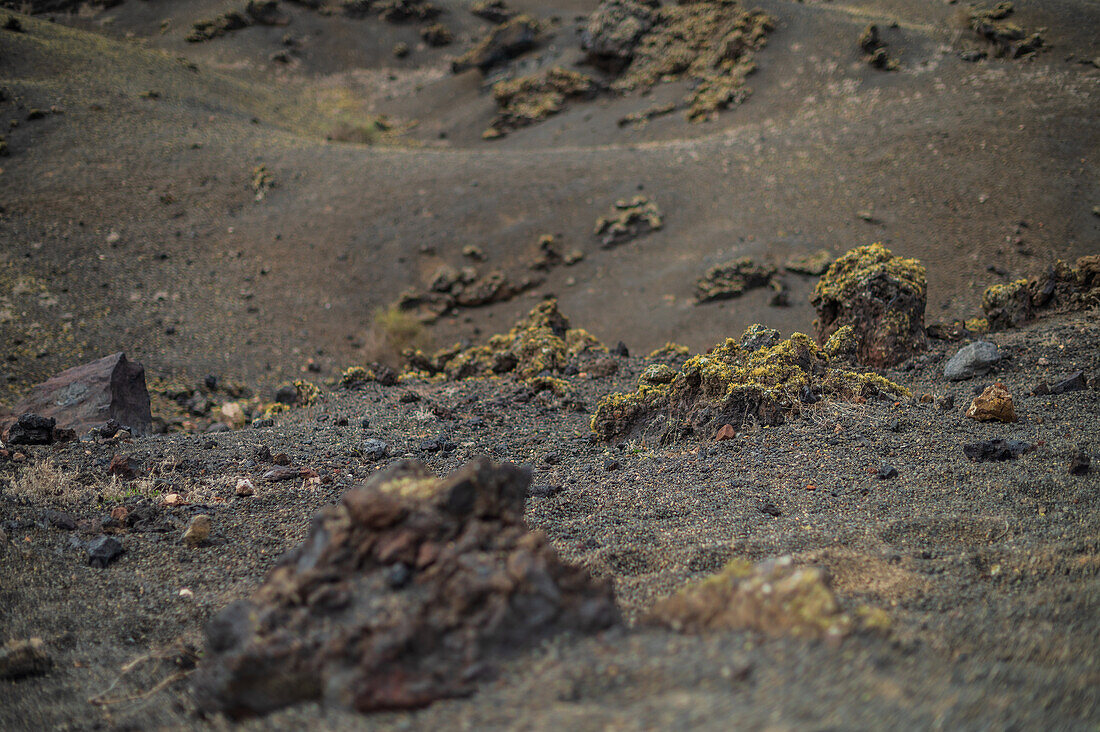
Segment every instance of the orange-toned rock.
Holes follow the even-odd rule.
[[[981,395],[975,397],[967,411],[966,416],[979,421],[989,421],[1012,422],[1016,421],[1013,399],[1003,384],[997,383],[986,388]]]
[[[724,424],[718,431],[715,439],[719,441],[733,440],[736,436],[736,431],[731,424]]]

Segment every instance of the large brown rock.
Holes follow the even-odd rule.
[[[114,419],[137,435],[150,433],[152,419],[144,369],[140,363],[130,361],[120,352],[62,372],[35,386],[29,395],[11,410],[15,415],[33,413],[41,417],[55,419],[58,427],[82,431],[102,425],[109,419]]]
[[[477,460],[444,479],[436,479],[419,462],[402,462],[345,494],[339,504],[318,511],[306,541],[286,555],[250,599],[231,604],[208,623],[205,659],[195,674],[195,697],[200,710],[223,712],[235,718],[264,713],[301,701],[316,700],[365,712],[422,707],[440,699],[473,693],[477,679],[491,674],[495,658],[527,648],[564,629],[589,633],[619,622],[610,584],[593,580],[585,569],[563,564],[543,533],[530,531],[522,520],[530,477],[526,470]]]
[[[844,325],[851,325],[856,342],[856,357],[859,363],[879,367],[895,365],[924,350],[927,345],[924,323],[926,300],[926,269],[918,260],[899,257],[878,243],[851,249],[833,263],[815,287],[811,300],[818,316],[814,323],[818,341],[823,344]]]

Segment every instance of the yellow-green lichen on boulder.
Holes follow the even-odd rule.
[[[556,300],[551,299],[541,303],[507,333],[492,336],[485,344],[466,348],[456,345],[429,355],[418,350],[405,353],[411,370],[430,376],[441,375],[450,380],[490,377],[511,374],[530,381],[540,377],[563,372],[568,365],[580,359],[606,355],[607,349],[595,336],[582,329],[572,329],[568,320],[558,309]],[[551,381],[532,381],[532,388],[562,393],[568,386],[558,378]]]
[[[1030,321],[1042,310],[1078,309],[1100,306],[1100,255],[1089,255],[1077,259],[1075,265],[1059,260],[1042,275],[1026,279],[1019,279],[1009,283],[991,286],[984,291],[981,304],[987,320],[989,329],[996,330],[1018,327]]]
[[[788,635],[813,639],[840,638],[851,632],[853,621],[842,609],[828,582],[828,575],[817,567],[797,567],[789,556],[754,564],[741,559],[733,559],[719,572],[706,579],[688,586],[673,595],[658,602],[649,615],[648,622],[684,632],[698,632],[712,630],[755,630],[772,636]]]
[[[631,436],[653,436],[665,443],[693,435],[710,440],[724,424],[740,425],[752,421],[771,425],[781,423],[786,415],[800,410],[803,404],[816,402],[822,398],[846,399],[908,396],[908,390],[876,374],[863,374],[839,368],[827,352],[805,334],[797,333],[782,341],[777,331],[756,324],[747,329],[740,340],[728,339],[707,353],[688,358],[677,371],[666,364],[653,364],[644,370],[633,393],[613,393],[600,401],[590,425],[599,438],[608,440]]]
[[[856,342],[856,358],[858,363],[880,367],[894,365],[924,350],[927,344],[924,322],[927,283],[925,268],[918,260],[896,256],[879,243],[851,249],[835,261],[817,284],[810,299],[818,314],[814,324],[818,341],[823,344],[841,327],[851,325]]]

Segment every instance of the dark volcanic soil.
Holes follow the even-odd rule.
[[[774,262],[825,247],[836,253],[877,240],[928,265],[931,315],[970,317],[983,287],[1044,268],[1051,260],[1095,252],[1100,239],[1097,114],[1100,9],[1092,2],[1018,2],[1011,22],[1043,31],[1048,47],[1030,59],[965,61],[959,53],[984,49],[956,5],[869,0],[850,4],[761,1],[777,24],[757,56],[749,99],[712,122],[689,124],[680,111],[622,128],[617,120],[683,96],[685,81],[658,85],[649,95],[601,96],[495,141],[480,138],[495,113],[488,82],[554,65],[584,70],[577,32],[594,3],[514,6],[547,22],[543,45],[483,79],[476,69],[452,75],[449,63],[490,27],[459,3],[441,2],[456,43],[436,49],[419,42],[418,25],[316,12],[283,2],[287,25],[249,27],[197,45],[183,40],[194,22],[244,5],[225,1],[126,2],[109,8],[20,18],[25,33],[0,31],[0,113],[13,121],[0,176],[0,336],[5,344],[4,386],[14,392],[67,366],[122,349],[160,375],[193,379],[208,374],[273,385],[314,360],[328,372],[373,357],[372,315],[409,287],[423,288],[442,264],[463,265],[462,249],[475,244],[489,256],[483,267],[523,276],[545,233],[588,255],[576,266],[553,269],[530,297],[557,294],[566,310],[605,340],[647,351],[673,338],[698,350],[755,321],[809,331],[808,278],[789,275],[790,308],[770,308],[766,288],[729,302],[695,306],[694,283],[711,266],[743,255]],[[591,229],[614,201],[642,191],[662,208],[664,229],[613,250],[601,251]],[[431,330],[437,344],[502,330],[531,305],[522,298],[445,318]],[[881,72],[864,63],[856,41],[868,22],[876,22],[899,71]],[[249,183],[262,164],[275,186],[258,201]],[[413,49],[404,59],[391,54],[398,41]],[[376,115],[388,115],[390,131],[375,130]],[[28,121],[32,109],[57,111]],[[270,59],[288,50],[290,64]]]
[[[588,413],[508,379],[328,391],[316,406],[286,413],[274,427],[211,435],[166,435],[119,444],[80,443],[28,450],[26,463],[3,463],[3,527],[8,537],[0,549],[0,636],[43,638],[55,664],[49,675],[0,684],[4,728],[225,726],[225,720],[196,718],[184,676],[172,662],[182,647],[198,648],[202,624],[212,613],[253,590],[277,556],[303,539],[312,512],[387,463],[360,458],[365,438],[384,439],[394,457],[415,456],[441,475],[480,454],[533,467],[535,493],[557,492],[527,500],[527,522],[547,532],[563,557],[611,579],[629,626],[583,641],[564,636],[509,662],[470,699],[438,703],[423,712],[372,716],[377,727],[665,728],[686,726],[800,729],[879,727],[975,729],[993,727],[1091,728],[1100,718],[1096,664],[1100,630],[1100,483],[1096,471],[1072,476],[1067,469],[1075,452],[1099,453],[1100,323],[1092,312],[1043,320],[1020,331],[992,335],[1006,357],[992,374],[956,384],[942,379],[943,360],[956,349],[942,344],[886,374],[921,395],[955,396],[952,409],[918,398],[901,402],[819,403],[780,427],[743,429],[734,440],[657,446],[633,442],[605,446],[589,440]],[[696,637],[634,624],[654,600],[738,557],[756,560],[784,555],[828,569],[844,610],[875,607],[889,616],[889,629],[830,643],[768,638],[752,632],[712,632]],[[49,511],[95,521],[121,503],[146,521],[119,534],[126,552],[105,570],[87,567],[83,553]],[[1016,397],[1017,424],[979,423],[962,416],[975,390],[997,380]],[[359,717],[305,704],[244,726],[356,728]],[[568,377],[575,401],[590,412],[600,396],[630,384],[645,363],[625,358],[616,378]],[[1028,441],[1035,449],[1010,462],[974,463],[963,457],[963,443],[998,438]],[[332,481],[312,486],[261,481],[271,462],[258,457],[263,446]],[[1027,396],[1034,385],[1078,371],[1091,375],[1091,389],[1057,395]],[[106,465],[119,452],[154,474],[119,486],[108,479]],[[188,549],[179,539],[192,514],[213,516],[210,544]],[[253,497],[235,497],[234,486],[245,476],[258,486]],[[455,444],[449,455],[429,446],[437,436]],[[172,509],[161,502],[172,491],[189,503]],[[124,673],[120,669],[150,653],[159,654]],[[877,477],[883,465],[897,469],[896,478]],[[55,492],[59,472],[70,484]]]

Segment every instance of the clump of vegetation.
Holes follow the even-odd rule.
[[[483,135],[486,139],[499,137],[510,131],[533,124],[561,111],[569,100],[593,97],[598,89],[596,82],[588,75],[558,67],[553,67],[544,71],[495,84],[492,91],[498,110],[497,116]]]
[[[1019,26],[1006,20],[1014,13],[1013,2],[999,2],[992,8],[975,10],[970,13],[969,22],[971,30],[991,45],[995,56],[1012,59],[1024,57],[1038,52],[1044,46],[1044,41],[1040,33],[1029,33]]]
[[[685,100],[689,120],[702,121],[716,117],[719,111],[740,103],[748,94],[744,79],[755,69],[754,53],[765,45],[768,32],[774,27],[774,21],[762,11],[743,11],[736,2],[703,2],[664,5],[655,10],[652,26],[638,40],[632,51],[630,64],[612,86],[612,90],[622,92],[650,89],[660,81],[687,77],[695,82]]]
[[[295,403],[299,406],[308,407],[314,405],[321,396],[321,389],[314,384],[310,382],[302,380],[297,380],[293,382],[296,393],[296,399]]]
[[[276,184],[274,177],[268,170],[265,165],[260,165],[252,169],[250,184],[252,190],[256,201],[262,201],[270,190],[274,188]]]
[[[864,54],[863,58],[866,63],[876,69],[890,71],[896,70],[899,66],[899,62],[889,56],[886,50],[886,44],[882,41],[878,27],[874,24],[869,24],[860,35],[858,42],[860,48]]]
[[[537,306],[507,333],[492,336],[486,344],[464,348],[457,344],[430,355],[418,350],[405,353],[411,370],[405,378],[442,376],[451,380],[512,374],[529,381],[536,390],[548,389],[561,394],[568,387],[558,380],[539,380],[544,377],[563,372],[569,364],[586,355],[607,354],[607,348],[586,330],[571,328],[568,320],[558,309],[556,300],[546,300]]]
[[[676,372],[666,365],[645,369],[634,392],[612,394],[601,400],[591,421],[591,429],[603,440],[654,434],[664,443],[693,435],[709,439],[725,424],[739,426],[752,421],[771,425],[781,423],[786,415],[798,412],[803,406],[825,398],[841,400],[909,396],[908,390],[876,374],[852,372],[838,367],[828,352],[803,333],[795,333],[787,340],[778,340],[778,333],[757,325],[748,328],[740,340],[729,339],[709,352],[687,359]]]
[[[683,360],[691,356],[691,352],[687,346],[669,341],[669,342],[651,352],[647,357],[651,360]]]
[[[10,485],[8,489],[12,494],[29,500],[71,504],[100,499],[107,500],[116,500],[126,497],[127,488],[116,475],[86,483],[76,472],[62,468],[52,460],[46,459],[29,464]]]
[[[618,200],[608,215],[599,218],[596,223],[594,232],[604,248],[611,248],[663,227],[663,220],[661,212],[657,205],[644,196],[636,196],[630,200]]]
[[[424,325],[416,315],[403,309],[400,305],[394,304],[386,308],[377,310],[372,318],[368,348],[370,358],[391,366],[400,365],[403,353],[408,350],[426,348],[430,339]]]
[[[860,363],[878,366],[890,366],[924,350],[926,343],[924,320],[926,301],[926,268],[917,260],[896,256],[879,243],[851,249],[835,261],[817,284],[810,299],[818,314],[815,325],[818,341],[824,343],[837,329],[851,324],[858,340],[857,356]]]

